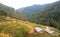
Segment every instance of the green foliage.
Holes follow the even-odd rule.
[[[14,9],[10,7],[4,5],[0,3],[0,16],[10,16],[10,13],[15,11],[14,10]]]
[[[33,16],[30,17],[29,21],[41,24],[54,27],[60,30],[60,1],[56,2],[51,4],[46,8]]]
[[[0,18],[0,21],[5,20],[7,19],[4,18]]]
[[[6,16],[18,19],[23,19],[24,21],[26,17],[19,13],[15,11],[15,9],[11,7],[9,7],[0,3],[0,16],[4,16],[8,17]]]
[[[17,25],[19,26],[16,26],[16,29],[20,30],[29,32],[30,29],[26,26],[25,25],[21,26]]]

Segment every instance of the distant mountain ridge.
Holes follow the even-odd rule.
[[[30,17],[32,15],[37,13],[37,12],[42,10],[48,6],[46,5],[35,5],[37,4],[27,7],[22,8],[15,10],[18,12],[28,17]]]

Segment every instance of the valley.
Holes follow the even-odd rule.
[[[15,10],[14,8],[7,6],[1,3],[0,4],[0,37],[60,37],[60,1],[56,1],[56,2],[48,4],[41,5],[37,5],[37,4],[31,6],[20,8]]]

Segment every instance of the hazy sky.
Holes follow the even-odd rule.
[[[36,4],[46,4],[51,3],[59,0],[0,0],[0,4],[1,3],[14,8],[17,9],[23,7],[30,6]]]

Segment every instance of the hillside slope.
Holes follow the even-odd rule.
[[[12,17],[13,18],[25,20],[27,18],[25,16],[15,11],[15,9],[13,8],[0,3],[0,16]]]
[[[48,26],[44,26],[39,24],[32,23],[25,21],[19,20],[12,18],[7,17],[5,18],[6,17],[2,18],[0,16],[0,37],[12,37],[10,36],[15,37],[52,37],[50,36],[55,37],[60,37],[58,36],[54,36],[47,33],[45,34],[46,35],[35,32],[34,27],[38,26],[43,29],[44,29]],[[52,27],[49,27],[50,29],[55,31],[59,33],[60,31],[59,30]]]
[[[38,13],[31,17],[30,16],[30,21],[33,22],[45,25],[54,27],[58,29],[60,29],[60,1],[53,3],[49,5],[46,9],[41,12]]]

